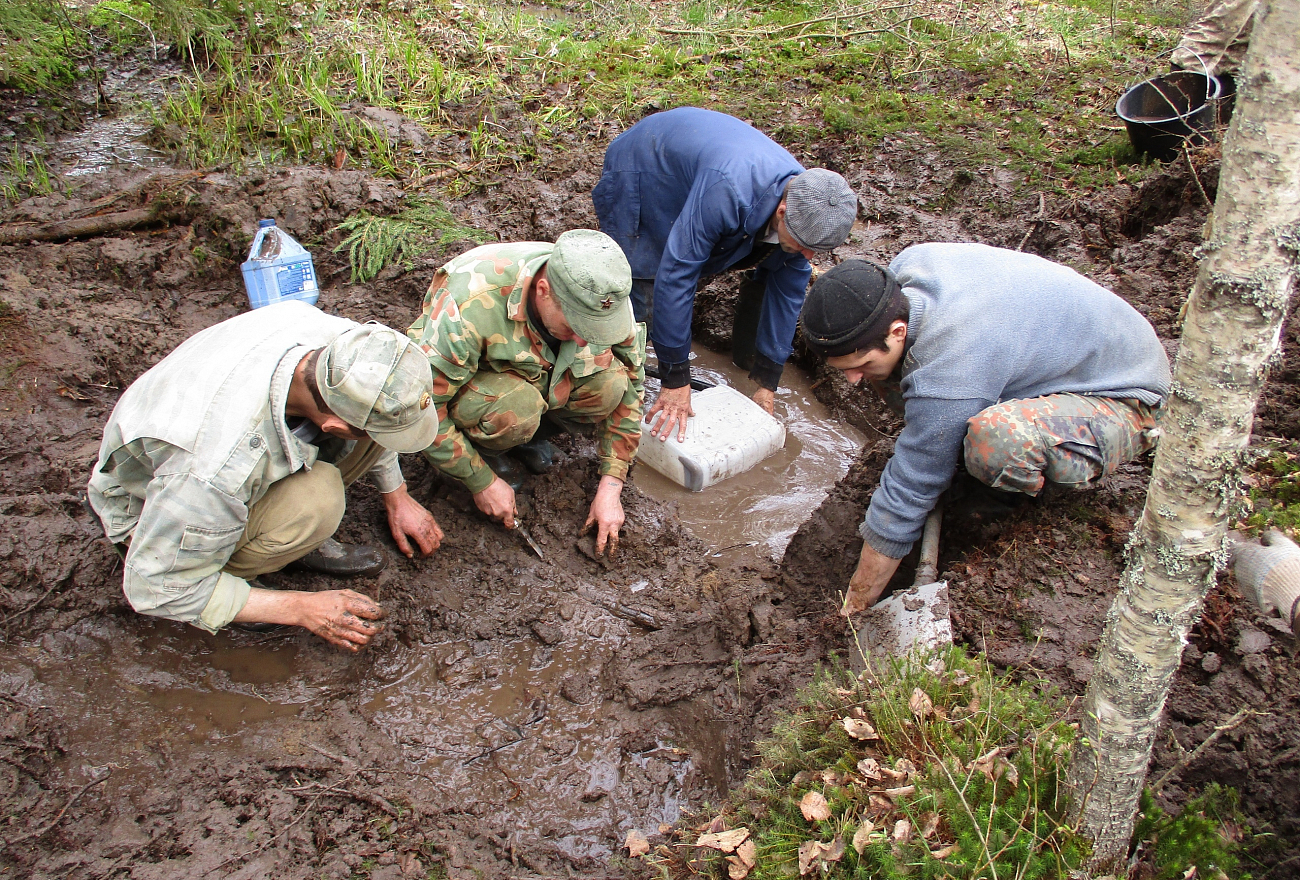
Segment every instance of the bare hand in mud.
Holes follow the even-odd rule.
[[[372,622],[380,620],[384,615],[382,608],[367,596],[351,590],[339,590],[304,594],[304,599],[299,624],[332,644],[354,652],[367,645],[383,628],[380,624]]]
[[[684,441],[688,418],[694,415],[690,400],[691,390],[689,384],[678,388],[663,388],[647,414],[647,418],[652,434],[662,440],[667,439],[673,427],[678,426],[678,442]]]
[[[414,558],[413,541],[423,556],[428,556],[440,547],[444,533],[431,513],[409,495],[403,483],[397,490],[382,495],[386,509],[391,533],[398,548],[407,558]]]
[[[765,388],[761,388],[753,395],[752,400],[766,412],[770,415],[774,415],[775,395],[774,391]]]
[[[619,540],[619,532],[625,520],[625,516],[621,501],[621,492],[624,484],[622,480],[606,474],[601,479],[586,521],[579,535],[584,536],[592,529],[593,525],[597,527],[596,544],[596,555],[601,556],[607,545],[611,559],[616,552]]]
[[[885,589],[901,561],[881,554],[868,544],[864,543],[857,568],[848,585],[848,592],[840,612],[841,616],[847,617],[865,610],[875,604]]]
[[[507,529],[514,529],[517,512],[514,490],[502,478],[496,477],[488,487],[473,495],[474,500],[479,510],[492,519],[503,523]]]
[[[319,592],[285,591],[253,587],[245,605],[233,619],[238,623],[269,623],[302,626],[329,642],[355,652],[369,643],[383,628],[375,622],[385,616],[382,608],[367,596],[351,590],[340,590]]]

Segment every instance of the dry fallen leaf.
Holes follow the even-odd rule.
[[[640,831],[636,829],[632,829],[627,832],[624,846],[625,845],[629,852],[630,857],[636,858],[646,855],[650,850],[650,845],[645,835]]]
[[[994,781],[995,777],[994,772],[996,760],[1001,753],[1001,748],[997,747],[984,755],[977,758],[971,763],[968,769],[973,769],[984,774],[990,781]]]
[[[931,852],[932,857],[938,860],[942,860],[947,858],[955,852],[957,848],[955,844],[953,844]]]
[[[728,830],[728,826],[725,817],[721,815],[712,818],[707,829],[709,833],[719,833]]]
[[[912,835],[912,827],[911,823],[907,818],[897,820],[895,824],[892,835],[894,842],[899,844],[904,843],[911,839]]]
[[[906,785],[901,787],[886,789],[883,792],[885,796],[895,801],[902,797],[910,796],[916,792],[916,785]]]
[[[863,853],[870,840],[871,835],[876,831],[874,823],[869,820],[864,820],[853,836],[852,841],[852,845],[855,851],[860,855]]]
[[[873,793],[869,795],[869,811],[874,815],[886,815],[894,811],[894,806],[893,802],[878,794]]]
[[[748,839],[737,848],[734,857],[738,859],[746,868],[751,869],[757,864],[757,855],[756,846],[752,839]]]
[[[1019,775],[1017,768],[1007,760],[1000,758],[998,768],[998,775],[1007,780],[1013,788],[1018,785]]]
[[[970,680],[970,675],[964,671],[960,670],[956,670],[951,673],[950,679],[954,685],[961,686]]]
[[[700,836],[695,845],[717,850],[726,853],[733,853],[749,836],[749,829],[742,827],[728,831],[713,833],[706,833]]]
[[[846,717],[842,719],[842,723],[849,736],[858,740],[875,740],[879,738],[873,726],[865,720],[856,718]]]
[[[818,792],[810,791],[805,794],[800,802],[800,809],[805,819],[810,822],[815,821],[822,821],[830,818],[831,812],[826,798]]]
[[[934,812],[927,812],[921,818],[920,826],[918,830],[922,838],[928,839],[936,834],[940,821],[940,817],[938,813]]]
[[[844,844],[842,838],[837,835],[829,844],[819,841],[807,841],[800,846],[798,855],[800,876],[805,876],[819,870],[828,870],[828,865],[842,860],[844,852]]]
[[[913,777],[918,773],[918,769],[913,762],[906,758],[900,758],[895,763],[895,770],[906,774],[909,778]]]
[[[842,771],[831,769],[821,770],[820,777],[821,781],[826,785],[839,786],[843,785],[847,780],[847,775]]]
[[[881,779],[882,775],[879,763],[874,758],[865,758],[858,762],[856,768],[859,773],[865,778],[873,781]]]
[[[920,688],[915,688],[909,700],[909,707],[913,714],[918,720],[922,720],[929,716],[933,711],[933,703],[930,697]]]

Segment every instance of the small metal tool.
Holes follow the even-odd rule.
[[[517,515],[514,520],[515,524],[514,529],[525,541],[530,548],[535,552],[539,559],[544,559],[543,552],[528,530],[523,525]]]

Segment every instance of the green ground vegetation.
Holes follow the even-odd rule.
[[[1253,535],[1275,527],[1295,539],[1300,534],[1300,442],[1279,439],[1265,441],[1254,449],[1254,461],[1244,474],[1242,480],[1245,490],[1241,515],[1237,525]]]
[[[374,279],[385,266],[394,263],[409,269],[414,259],[436,246],[465,241],[481,244],[491,238],[485,232],[464,226],[443,204],[425,198],[411,197],[399,213],[392,216],[379,216],[363,211],[349,218],[334,229],[345,236],[334,251],[348,254],[353,282],[366,282]]]
[[[102,0],[60,28],[52,0],[18,0],[4,8],[28,11],[27,28],[56,28],[41,44],[54,53],[69,34],[90,34],[117,52],[135,45],[161,46],[187,62],[161,106],[152,107],[159,139],[195,166],[348,161],[400,178],[450,170],[463,186],[530,162],[558,138],[588,138],[638,119],[648,108],[700,103],[748,118],[796,151],[822,140],[828,130],[864,152],[884,137],[915,139],[943,151],[946,163],[1012,167],[1028,185],[1066,191],[1140,173],[1111,108],[1125,86],[1159,68],[1191,11],[1191,0],[1067,0],[1055,4],[1032,0],[908,0],[867,7],[846,2],[679,0],[650,4],[588,0],[526,4],[499,0],[327,0],[311,5],[277,0]],[[445,149],[431,149],[376,123],[366,107],[392,111],[414,121]],[[25,88],[46,88],[74,68],[72,52],[48,74],[11,81]],[[11,41],[0,52],[6,70],[16,63]]]
[[[1251,874],[1241,870],[1242,841],[1251,837],[1239,811],[1239,793],[1233,789],[1212,782],[1201,794],[1190,799],[1176,816],[1169,815],[1157,805],[1149,792],[1144,792],[1140,804],[1140,813],[1135,830],[1135,839],[1142,842],[1145,863],[1153,866],[1153,880],[1177,880],[1184,877],[1249,879]]]
[[[730,826],[732,846],[743,828],[752,850],[710,848],[711,839],[675,859],[693,859],[688,868],[716,876],[784,877],[808,874],[869,878],[936,877],[1065,877],[1081,864],[1087,849],[1068,825],[1064,778],[1076,730],[1062,720],[1064,705],[1049,688],[1011,682],[956,647],[937,654],[891,662],[859,676],[843,670],[824,670],[802,694],[799,708],[760,746],[761,762],[711,827]]]

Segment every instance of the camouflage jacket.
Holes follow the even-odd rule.
[[[430,462],[477,493],[492,483],[493,474],[480,455],[448,415],[448,406],[465,383],[480,370],[510,372],[531,383],[552,410],[565,407],[575,383],[607,369],[625,369],[631,381],[623,400],[597,428],[601,474],[624,479],[639,447],[644,392],[645,326],[639,323],[636,335],[612,347],[577,346],[572,340],[564,342],[553,352],[529,322],[523,295],[551,254],[553,245],[545,242],[493,243],[471,250],[439,268],[424,299],[421,316],[408,328],[408,335],[427,354],[434,374],[433,398],[438,408],[440,429],[433,445],[423,452]]]

